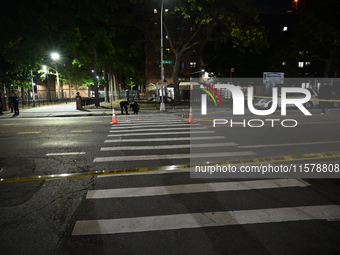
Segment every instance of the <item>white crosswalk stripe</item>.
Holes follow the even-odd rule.
[[[96,190],[88,191],[86,198],[89,199],[114,198],[125,197],[156,196],[162,195],[205,192],[227,191],[261,189],[279,188],[286,187],[305,187],[309,185],[308,183],[295,179],[278,179],[276,180],[261,180],[253,181],[231,182],[224,182],[212,183],[179,185],[165,186],[146,187],[132,188],[116,189]]]
[[[177,141],[204,140],[217,140],[224,139],[227,137],[221,136],[211,136],[207,137],[172,137],[166,138],[166,141]],[[153,142],[155,141],[160,142],[164,142],[165,140],[165,138],[142,138],[140,139],[123,139],[125,140],[119,139],[106,140],[103,142],[107,143],[114,142],[123,142],[121,141],[128,142]]]
[[[237,143],[229,142],[231,143],[217,143],[197,144],[186,144],[166,145],[162,145],[142,146],[129,146],[109,147],[103,147],[102,146],[101,151],[106,151],[125,150],[135,150],[139,151],[144,150],[153,150],[162,149],[162,150],[166,149],[170,149],[189,148],[201,148],[218,147],[237,146]]]
[[[157,135],[170,135],[187,134],[207,134],[216,133],[213,131],[176,131],[174,132],[160,132],[146,133],[142,133],[142,135],[150,135],[150,136]],[[131,133],[125,134],[119,133],[121,134],[109,134],[108,136],[112,137],[115,136],[132,136],[141,135],[140,133]]]
[[[214,227],[238,225],[266,223],[272,223],[292,221],[302,221],[319,219],[326,220],[331,220],[340,215],[340,206],[336,205],[326,205],[322,206],[308,206],[300,207],[274,208],[251,210],[227,211],[199,213],[168,215],[127,218],[78,221],[75,225],[72,235],[85,235],[108,234],[139,232],[170,230],[186,229],[208,227]]]
[[[204,127],[191,127],[193,128],[187,127],[181,127],[179,128],[161,128],[163,129],[158,128],[140,129],[133,130],[133,132],[137,132],[152,131],[160,131],[173,130],[204,130],[202,129],[206,130],[208,128]],[[131,130],[129,128],[128,130],[124,129],[122,130],[112,130],[108,132],[113,133],[120,133],[131,132]]]

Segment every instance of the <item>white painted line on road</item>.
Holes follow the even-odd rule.
[[[89,235],[108,234],[127,233],[153,231],[175,230],[208,227],[214,227],[240,225],[266,223],[274,223],[291,221],[322,220],[333,220],[340,217],[340,206],[336,205],[322,205],[320,206],[310,206],[296,207],[274,208],[249,210],[225,211],[169,215],[126,218],[94,220],[77,221],[73,230],[72,235]]]
[[[279,144],[275,144],[257,145],[253,145],[241,146],[237,146],[240,148],[256,148],[273,147],[290,146],[295,146],[308,145],[312,145],[327,144],[340,143],[340,141],[328,141],[324,142],[315,142],[297,143],[293,143]]]
[[[124,121],[119,122],[121,126],[122,125],[138,125],[145,124],[149,125],[154,124],[166,124],[164,123],[173,124],[182,124],[185,122],[180,120],[172,121],[173,120],[167,121],[163,121],[165,120],[159,121],[141,121],[135,120],[137,121],[128,121],[124,122]],[[118,121],[120,121],[119,118]]]
[[[194,127],[186,126],[188,127],[171,128],[158,128],[142,129],[138,129],[132,130],[128,129],[118,130],[112,130],[108,132],[112,133],[116,133],[133,132],[151,131],[157,131],[174,130],[204,130],[208,129],[205,127]]]
[[[117,198],[134,197],[153,196],[175,194],[209,192],[231,191],[242,190],[265,189],[277,188],[290,187],[306,187],[310,184],[300,181],[297,179],[275,179],[273,180],[258,180],[252,181],[230,182],[206,183],[180,185],[162,186],[145,187],[131,188],[113,189],[91,190],[87,192],[86,198],[89,199]]]
[[[40,131],[34,131],[30,132],[19,132],[16,134],[39,134],[43,132]]]
[[[209,148],[229,146],[237,146],[237,143],[230,142],[228,143],[219,143],[199,144],[190,144],[170,145],[164,145],[144,146],[130,146],[110,147],[103,147],[99,150],[104,151],[113,151],[132,150],[149,150],[168,149],[172,149],[191,148]]]
[[[123,161],[135,161],[144,160],[142,161],[150,160],[154,160],[175,159],[184,159],[199,158],[220,157],[242,156],[249,156],[256,155],[256,153],[249,151],[241,151],[239,152],[230,152],[204,153],[200,153],[194,154],[196,153],[186,154],[179,154],[157,155],[146,155],[124,156],[102,157],[98,157],[93,160],[93,162],[102,162]]]
[[[220,139],[224,139],[227,137],[221,136],[208,136],[206,137],[179,137],[161,138],[154,138],[136,139],[121,139],[107,140],[103,141],[106,143],[111,142],[143,142],[158,141],[165,142],[163,141],[169,142],[167,141],[172,141],[191,140],[209,140]]]
[[[87,153],[85,152],[66,152],[64,153],[49,153],[45,155],[48,156],[60,156],[75,155],[83,155]]]
[[[147,128],[152,127],[150,128],[161,127],[170,127],[174,126],[175,127],[179,127],[184,126],[189,128],[195,126],[202,126],[199,124],[187,124],[183,123],[181,124],[165,124],[145,125],[135,124],[137,125],[133,125],[121,126],[123,125],[115,126],[114,125],[110,128],[113,130],[124,129],[128,128],[130,129]]]
[[[150,135],[154,136],[159,135],[163,135],[186,134],[202,134],[215,133],[215,131],[180,131],[176,132],[161,132],[143,133],[133,133],[115,134],[111,134],[107,135],[110,137],[123,136],[133,136]]]
[[[93,131],[91,130],[74,130],[69,132],[73,133],[88,133]]]

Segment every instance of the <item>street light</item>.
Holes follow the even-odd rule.
[[[164,0],[162,0],[161,5],[161,65],[160,63],[161,71],[161,75],[162,93],[160,108],[160,111],[165,111],[164,94],[164,75],[163,58],[163,14]]]

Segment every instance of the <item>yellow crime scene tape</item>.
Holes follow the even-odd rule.
[[[134,168],[114,170],[107,170],[95,171],[72,173],[67,173],[46,175],[30,176],[22,177],[4,178],[0,178],[0,183],[13,183],[17,182],[38,181],[73,178],[86,177],[100,176],[107,175],[116,175],[138,173],[148,172],[163,171],[172,171],[191,168],[195,166],[188,164],[183,164],[181,165],[161,166]],[[214,162],[204,164],[200,163],[200,166],[208,166],[217,164],[222,166],[225,165],[230,166],[234,165],[267,163],[282,162],[292,161],[311,160],[331,158],[336,158],[340,157],[340,151],[334,151],[330,152],[326,152],[305,154],[299,154],[282,156],[255,158]]]
[[[308,101],[313,101],[328,102],[340,102],[340,100],[334,99],[311,99]],[[252,96],[255,98],[260,98],[264,99],[269,98],[267,99],[272,99],[272,97],[260,96]],[[296,99],[294,98],[286,98],[289,99]],[[278,97],[278,99],[281,99],[281,97]]]

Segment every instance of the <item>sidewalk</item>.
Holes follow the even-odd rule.
[[[36,107],[31,108],[19,109],[20,114],[17,116],[13,116],[13,113],[10,113],[10,111],[3,111],[4,114],[0,115],[0,119],[9,118],[28,118],[51,117],[71,117],[94,116],[112,116],[112,110],[108,108],[90,109],[86,109],[76,110],[76,102],[70,103],[50,106]],[[142,108],[139,114],[148,113],[156,113],[160,111],[152,107],[147,108]],[[120,108],[115,108],[115,114],[120,116]],[[169,108],[169,112],[178,112],[178,110],[170,110]]]

